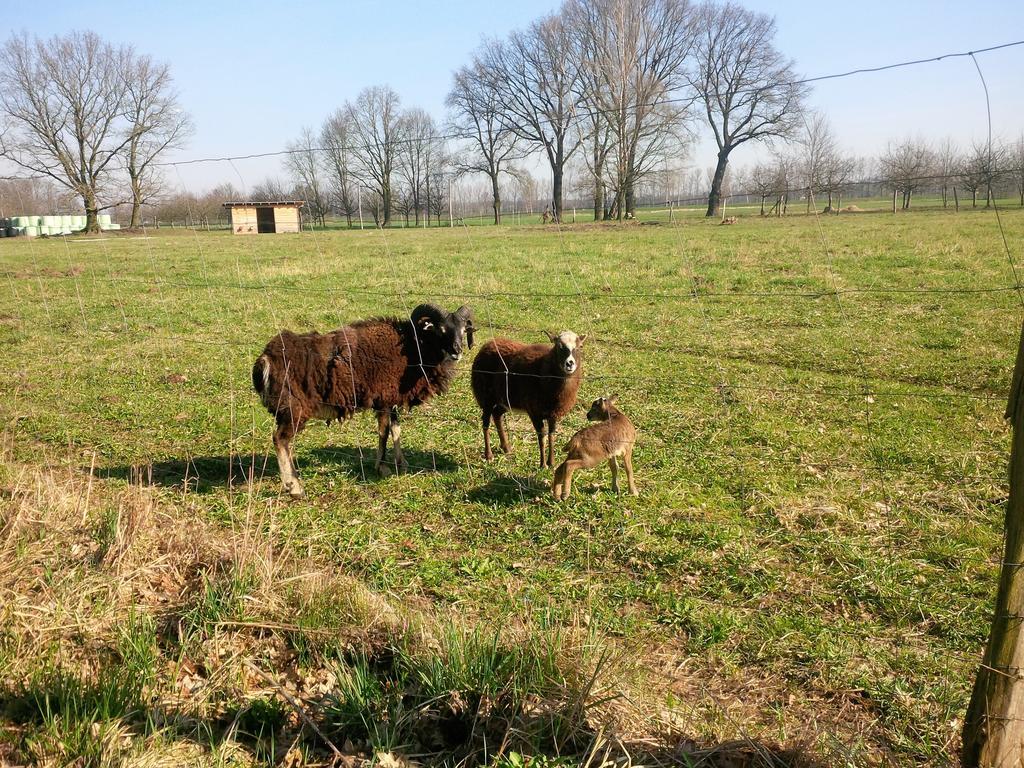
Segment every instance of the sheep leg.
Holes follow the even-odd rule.
[[[490,462],[493,458],[493,454],[490,445],[489,431],[491,420],[491,411],[485,407],[482,412],[482,425],[484,445],[484,459]]]
[[[504,416],[506,411],[499,407],[494,410],[494,421],[497,432],[498,432],[500,448],[503,453],[507,455],[511,452],[510,444],[505,427]]]
[[[548,419],[548,443],[547,466],[554,467],[554,436],[557,430],[557,421],[554,419]]]
[[[566,467],[567,461],[563,461],[555,470],[552,485],[552,492],[556,500],[560,500],[563,498],[564,484],[564,478],[566,471]]]
[[[388,438],[390,433],[390,415],[388,411],[384,410],[377,411],[378,431],[378,446],[375,465],[375,469],[380,476],[385,477],[391,474],[391,469],[384,463]]]
[[[283,488],[292,498],[301,498],[304,494],[304,490],[294,468],[291,441],[304,425],[303,422],[293,423],[290,416],[280,420],[273,436],[273,441],[278,461]]]
[[[572,476],[575,471],[580,468],[585,467],[585,462],[578,459],[567,459],[559,468],[563,474],[562,485],[561,483],[562,492],[561,499],[567,499],[571,493],[572,483]]]
[[[397,407],[392,407],[389,419],[389,432],[392,442],[396,472],[404,473],[408,473],[408,466],[401,448],[401,442],[400,437],[401,433],[400,416]]]
[[[632,445],[623,453],[623,462],[626,471],[629,493],[634,496],[639,495],[638,490],[635,484],[634,479],[632,461]]]
[[[619,493],[618,474],[618,468],[615,456],[611,456],[609,459],[609,465],[611,470],[612,482],[612,489],[615,494]]]
[[[547,467],[545,453],[545,423],[543,419],[532,419],[532,421],[537,437],[539,447],[540,463],[540,468],[544,468]]]

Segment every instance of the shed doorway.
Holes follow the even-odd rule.
[[[276,233],[275,220],[275,215],[273,207],[256,207],[257,229],[257,233]]]

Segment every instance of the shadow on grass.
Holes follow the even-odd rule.
[[[511,506],[524,503],[532,502],[539,497],[543,499],[550,496],[550,483],[541,477],[520,475],[498,475],[486,483],[471,490],[467,495],[469,501],[488,505]]]
[[[127,482],[204,493],[242,488],[252,480],[278,481],[280,475],[276,456],[246,454],[242,455],[195,456],[178,459],[168,459],[142,464],[128,464],[94,468],[96,476],[123,480]],[[298,463],[300,477],[307,477],[317,472],[338,472],[352,480],[374,482],[386,479],[379,476],[374,469],[375,450],[351,446],[315,448],[300,455]],[[403,449],[411,473],[428,472],[455,472],[459,467],[452,457],[442,453],[412,449]],[[82,471],[89,472],[91,467],[83,466]]]

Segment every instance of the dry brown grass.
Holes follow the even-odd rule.
[[[69,671],[84,681],[102,678],[104,665],[128,663],[118,650],[143,615],[151,618],[155,634],[143,637],[156,659],[153,680],[144,688],[144,712],[91,726],[97,754],[80,764],[145,766],[252,764],[356,764],[374,757],[373,744],[328,736],[320,727],[323,704],[338,694],[338,658],[389,659],[399,653],[412,666],[451,654],[462,638],[479,638],[478,629],[420,607],[397,606],[324,563],[292,552],[292,542],[281,540],[273,505],[235,509],[230,525],[217,526],[188,507],[188,502],[149,486],[98,481],[89,473],[59,467],[41,468],[6,461],[0,471],[0,661],[3,702],[0,759],[58,765],[77,759],[59,723],[42,727],[37,719],[14,716],[44,669]],[[638,755],[671,763],[697,761],[704,765],[808,765],[820,747],[804,750],[803,742],[820,741],[815,729],[798,738],[780,734],[798,747],[788,752],[745,737],[739,724],[761,722],[771,732],[770,706],[779,689],[767,683],[759,690],[750,680],[710,693],[711,671],[668,669],[667,657],[653,650],[642,660],[593,635],[582,621],[557,629],[558,641],[547,647],[550,629],[524,623],[502,629],[502,643],[551,654],[564,679],[558,701],[528,696],[521,711],[533,720],[561,716],[575,707],[577,760],[592,765],[630,764]],[[252,735],[251,713],[262,707],[281,713],[272,738]],[[683,733],[732,733],[738,737],[716,744],[684,737]],[[500,750],[523,749],[511,722]]]

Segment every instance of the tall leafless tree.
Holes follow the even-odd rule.
[[[162,177],[154,163],[167,152],[182,147],[194,130],[190,116],[180,107],[168,64],[155,62],[148,56],[127,52],[121,73],[124,91],[124,114],[127,124],[128,141],[124,149],[124,165],[131,193],[131,210],[130,227],[139,227],[141,207],[152,202],[162,190]]]
[[[24,170],[49,177],[81,198],[86,214],[88,231],[98,231],[98,212],[119,204],[116,200],[101,204],[101,198],[117,168],[118,158],[131,139],[132,133],[122,130],[125,98],[122,75],[129,52],[126,48],[113,48],[93,32],[72,32],[49,40],[31,39],[25,34],[10,38],[0,49],[0,111],[6,116],[9,128],[0,151],[5,158]]]
[[[708,199],[707,217],[718,215],[721,199],[721,187],[731,152],[746,142],[790,137],[799,125],[807,87],[797,83],[792,61],[784,57],[774,46],[775,24],[773,17],[750,11],[730,1],[720,5],[705,1],[698,12],[696,41],[690,80],[703,105],[706,119],[712,130],[718,149],[717,162]]]
[[[462,173],[479,172],[486,174],[491,183],[494,224],[501,224],[501,176],[508,172],[508,165],[524,156],[520,137],[501,116],[502,107],[497,90],[489,85],[488,75],[479,55],[475,55],[471,63],[455,72],[453,87],[445,101],[452,113],[451,124],[455,132],[463,136],[470,149],[459,154],[455,169]]]
[[[303,127],[299,139],[288,143],[285,164],[293,183],[296,195],[305,201],[304,214],[322,227],[326,227],[326,216],[329,205],[328,186],[324,170],[322,153],[317,140],[317,136],[311,128]]]
[[[400,119],[400,132],[402,140],[397,149],[397,171],[409,195],[409,202],[417,227],[421,222],[421,215],[429,218],[429,199],[431,192],[430,166],[440,164],[444,155],[443,141],[440,136],[433,118],[421,108],[413,108],[404,112]]]
[[[567,55],[579,57],[574,68],[580,72],[582,104],[588,114],[597,117],[589,122],[597,135],[589,137],[595,151],[593,171],[597,188],[608,185],[616,195],[611,207],[618,219],[634,213],[634,189],[645,177],[662,167],[665,156],[681,153],[686,132],[682,131],[687,105],[674,99],[685,83],[684,62],[693,45],[694,37],[689,0],[568,0],[562,11],[575,42],[567,50]],[[601,150],[608,140],[611,145],[601,158]]]
[[[561,219],[563,204],[563,181],[567,164],[580,145],[581,138],[574,126],[578,96],[579,76],[575,57],[567,55],[574,38],[562,15],[552,14],[535,21],[525,30],[513,32],[506,41],[490,41],[482,47],[480,59],[487,74],[490,88],[496,92],[498,101],[502,106],[501,122],[526,143],[544,154],[552,173],[552,189],[551,200],[556,218]]]
[[[398,149],[402,140],[400,100],[398,94],[388,86],[372,86],[360,92],[355,102],[346,106],[355,147],[355,169],[362,183],[376,199],[377,204],[374,208],[375,219],[380,226],[387,226],[391,223],[392,183]]]
[[[354,139],[349,111],[343,108],[337,110],[325,120],[320,133],[320,141],[323,148],[325,165],[331,184],[334,207],[345,216],[348,226],[352,227],[352,217],[358,213],[358,193],[356,187],[357,181],[353,170],[354,154],[351,143]]]
[[[814,113],[805,122],[805,128],[799,140],[802,148],[801,173],[808,190],[808,209],[816,192],[827,196],[826,212],[834,212],[837,207],[834,203],[834,197],[838,196],[841,204],[841,199],[844,188],[852,182],[860,164],[857,158],[842,151],[836,139],[831,126],[826,117],[820,113]]]

